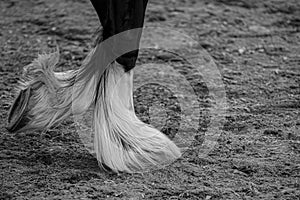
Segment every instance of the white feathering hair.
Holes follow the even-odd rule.
[[[134,112],[133,99],[133,70],[125,72],[123,67],[115,62],[111,63],[102,74],[93,73],[91,70],[97,68],[97,54],[97,45],[89,54],[84,61],[80,69],[61,72],[54,72],[54,69],[59,59],[59,55],[58,51],[52,53],[39,55],[34,61],[25,68],[26,75],[24,80],[21,84],[21,90],[30,86],[34,88],[30,100],[34,104],[27,114],[31,118],[30,122],[21,130],[32,129],[45,129],[49,128],[65,119],[71,115],[80,115],[87,111],[91,107],[93,111],[94,150],[100,165],[104,164],[112,170],[116,172],[122,171],[130,173],[140,172],[164,166],[171,163],[181,156],[180,149],[165,135],[150,125],[144,123],[138,119]]]

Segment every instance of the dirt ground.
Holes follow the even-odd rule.
[[[221,74],[225,86],[228,105],[224,123],[220,130],[221,134],[214,149],[204,158],[197,156],[197,150],[202,144],[194,144],[193,148],[175,163],[163,169],[142,174],[114,174],[103,171],[98,167],[97,160],[84,149],[74,130],[74,125],[71,120],[44,133],[31,131],[14,134],[8,133],[5,127],[8,110],[15,94],[13,90],[22,74],[22,68],[33,60],[41,50],[54,47],[59,44],[61,56],[58,70],[78,68],[93,44],[93,34],[99,24],[96,14],[88,0],[23,0],[0,0],[0,124],[0,199],[123,199],[300,199],[300,49],[300,1],[294,0],[150,0],[147,10],[145,25],[168,26],[190,35],[212,56]],[[150,62],[155,63],[169,63],[188,73],[187,65],[167,55],[160,56],[156,51],[142,51],[138,64]],[[136,112],[141,119],[147,122],[148,115],[143,108],[150,100],[144,97],[150,92],[146,87],[135,91]],[[203,136],[207,130],[203,121],[210,119],[209,113],[203,112],[199,119],[201,127],[197,132],[196,136]],[[201,84],[197,84],[198,80],[196,76],[192,80],[195,92],[201,96]],[[188,57],[190,52],[180,48],[177,52]],[[170,121],[170,126],[177,121],[175,113]],[[173,134],[167,128],[164,133]],[[154,75],[148,71],[149,76]]]

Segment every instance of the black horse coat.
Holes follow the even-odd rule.
[[[90,0],[95,9],[97,13],[103,28],[102,35],[102,41],[117,34],[129,30],[143,27],[145,12],[148,0]],[[122,55],[116,59],[117,62],[123,65],[126,71],[128,71],[135,67],[136,62],[138,54],[138,49],[135,50]],[[130,42],[138,44],[141,36],[142,30],[140,30],[138,34],[133,34],[129,31],[127,35],[122,35],[121,40],[119,37],[118,41],[123,41]],[[114,43],[112,49],[117,49],[120,44]]]

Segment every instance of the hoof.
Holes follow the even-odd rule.
[[[29,100],[30,98],[31,88],[29,87],[25,89],[20,91],[18,95],[15,99],[9,110],[7,124],[6,129],[10,132],[17,132],[19,131],[27,125],[30,120],[26,115],[26,109],[28,106]]]
[[[33,95],[33,91],[39,88],[42,84],[39,82],[36,83],[31,85],[24,89],[20,91],[12,104],[8,113],[8,116],[6,129],[10,132],[18,132],[24,130],[31,120],[31,118],[28,113],[29,113],[30,109],[34,106],[35,102],[30,102],[32,101],[31,96]]]

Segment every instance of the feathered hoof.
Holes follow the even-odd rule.
[[[121,172],[134,173],[141,173],[162,168],[171,164],[182,155],[175,143],[162,133],[150,125],[144,123],[135,115],[133,101],[133,71],[125,72],[122,66],[116,63],[112,63],[110,67],[105,72],[102,80],[99,84],[99,89],[97,102],[95,102],[93,126],[95,132],[94,141],[94,148],[98,162],[102,165],[103,163],[117,173]]]
[[[59,90],[66,85],[66,79],[73,75],[73,71],[59,72],[55,72],[53,71],[58,61],[59,57],[58,51],[53,53],[40,55],[30,64],[24,67],[24,75],[18,86],[19,90],[18,94],[10,108],[7,121],[7,130],[10,132],[18,132],[27,130],[46,129],[52,126],[53,124],[61,121],[70,115],[70,102],[69,104],[71,94],[66,90]]]

